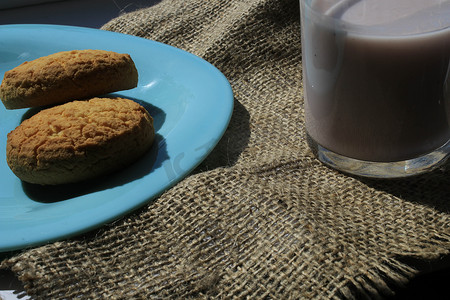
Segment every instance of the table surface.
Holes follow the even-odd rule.
[[[80,26],[94,28],[99,28],[108,21],[124,13],[156,4],[159,0],[73,0],[8,0],[0,2],[0,25],[7,24],[51,24]],[[395,299],[421,299],[425,295],[429,295],[430,290],[434,290],[437,295],[443,293],[449,294],[445,287],[450,274],[450,270],[447,269],[420,276],[412,281],[407,287],[407,289],[401,291]],[[0,270],[0,299],[8,300],[19,299],[31,299],[26,295],[20,282],[11,271]]]
[[[20,23],[29,24],[51,24],[81,26],[85,27],[98,28],[110,20],[124,13],[150,6],[161,0],[22,0],[18,1],[14,0],[5,0],[0,3],[0,24],[16,24]],[[31,3],[36,3],[38,4],[15,7],[9,7],[8,3],[16,4]]]

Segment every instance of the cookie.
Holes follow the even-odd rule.
[[[0,98],[7,109],[15,109],[56,104],[78,99],[85,99],[117,91],[129,89],[136,87],[138,82],[138,72],[130,55],[101,50],[74,50],[70,51],[60,52],[23,63],[15,68],[6,72],[0,87]]]
[[[7,135],[7,163],[15,175],[26,182],[44,185],[52,185],[76,182],[106,174],[124,167],[135,161],[151,148],[155,135],[152,118],[144,107],[131,100],[120,98],[94,98],[89,100],[79,101],[74,101],[42,110],[30,118],[25,120],[14,130]]]

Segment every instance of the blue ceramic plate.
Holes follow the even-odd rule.
[[[113,94],[135,100],[147,108],[153,117],[157,136],[152,150],[136,163],[116,173],[81,184],[47,187],[38,186],[22,183],[10,170],[5,161],[7,133],[14,129],[33,109],[7,110],[0,103],[0,252],[19,249],[65,238],[90,230],[115,219],[147,203],[181,180],[209,154],[224,133],[232,113],[233,99],[231,87],[223,74],[207,62],[189,53],[167,45],[137,37],[94,29],[65,26],[45,25],[0,25],[0,79],[9,70],[23,62],[56,52],[77,49],[102,49],[131,54],[139,73],[138,88]]]

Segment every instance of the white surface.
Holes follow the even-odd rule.
[[[27,296],[23,289],[23,287],[19,280],[15,276],[13,272],[11,271],[0,270],[0,299],[5,300],[14,300],[19,299],[23,300],[32,299],[28,296]]]
[[[108,21],[124,13],[151,6],[159,2],[160,0],[67,0],[60,1],[50,0],[31,0],[9,1],[0,2],[0,25],[9,24],[53,24],[79,26],[95,28],[99,28]],[[22,300],[31,299],[25,293],[21,284],[11,271],[0,270],[0,299],[5,300]],[[26,4],[34,4],[36,5],[22,6]]]

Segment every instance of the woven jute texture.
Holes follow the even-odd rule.
[[[387,181],[357,179],[332,170],[317,161],[307,146],[305,135],[302,86],[299,5],[297,0],[167,0],[150,7],[123,15],[105,24],[102,29],[130,34],[169,44],[191,52],[209,61],[224,73],[231,83],[235,98],[234,112],[227,131],[210,156],[189,176],[138,211],[89,234],[23,251],[3,261],[2,267],[11,269],[20,277],[28,293],[37,299],[99,299],[166,299],[207,298],[298,299],[381,298],[392,294],[398,286],[407,282],[419,270],[410,261],[430,264],[448,256],[450,249],[450,174],[444,168],[422,177]]]

